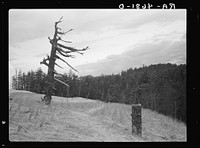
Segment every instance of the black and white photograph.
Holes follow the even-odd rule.
[[[186,60],[187,9],[122,9],[10,9],[8,13],[8,45],[9,104],[9,129],[8,133],[10,142],[105,142],[187,142],[186,89]]]

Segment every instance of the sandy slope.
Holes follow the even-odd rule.
[[[186,141],[186,129],[185,125],[168,119],[166,122],[164,116],[151,112],[147,110],[143,110],[143,137],[141,138],[131,134],[131,107],[128,105],[124,105],[113,103],[105,103],[98,101],[81,98],[71,98],[53,97],[52,103],[49,107],[38,102],[43,95],[26,92],[11,91],[9,96],[13,99],[9,101],[9,137],[10,141],[81,141],[113,141],[120,142],[125,141],[129,142],[146,141]]]

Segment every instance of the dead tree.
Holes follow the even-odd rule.
[[[51,51],[50,56],[48,55],[46,59],[44,58],[42,62],[39,63],[47,66],[48,67],[47,80],[47,86],[45,91],[45,95],[43,101],[46,105],[49,105],[51,102],[53,91],[54,88],[55,90],[54,82],[55,80],[63,84],[68,87],[70,86],[59,80],[54,78],[54,75],[62,75],[55,71],[55,66],[59,66],[57,67],[62,68],[61,66],[56,63],[57,58],[59,60],[60,60],[66,64],[72,69],[77,72],[78,72],[77,70],[73,68],[70,64],[63,59],[62,60],[61,56],[66,57],[74,58],[74,55],[69,54],[72,53],[78,53],[82,55],[83,53],[80,51],[84,51],[88,49],[88,47],[81,49],[76,49],[72,47],[64,45],[63,42],[67,43],[71,43],[70,41],[66,41],[62,39],[62,36],[69,32],[73,30],[74,29],[71,29],[65,32],[60,28],[59,29],[58,24],[62,22],[62,18],[64,17],[62,17],[58,20],[60,21],[55,22],[55,32],[52,40],[49,36],[48,38],[51,45]]]

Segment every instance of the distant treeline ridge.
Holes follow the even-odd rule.
[[[69,86],[69,92],[66,88],[62,83],[55,82],[55,89],[54,95],[58,96],[71,97],[81,97],[109,102],[115,102],[128,104],[141,103],[143,108],[147,108],[172,117],[182,121],[186,122],[186,65],[184,64],[179,65],[173,64],[167,63],[169,64],[159,64],[147,66],[142,67],[133,69],[131,68],[118,74],[96,76],[96,77],[90,75],[79,77],[70,71],[69,73],[66,73],[61,76],[56,76],[56,78],[68,84]],[[25,90],[38,93],[44,93],[46,86],[46,75],[40,67],[35,71],[31,70],[26,74],[20,70],[17,72],[16,70],[16,75],[12,77],[12,88],[19,90]]]

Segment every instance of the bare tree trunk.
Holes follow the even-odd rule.
[[[91,91],[91,89],[90,87],[86,98],[88,99]]]
[[[82,83],[79,87],[79,91],[78,96],[80,97],[82,87]]]
[[[52,102],[51,101],[53,92],[53,89],[55,89],[54,84],[54,74],[60,74],[56,72],[54,68],[56,64],[59,68],[63,68],[56,63],[55,64],[56,59],[58,59],[62,61],[66,64],[71,68],[76,71],[78,71],[77,70],[73,68],[70,64],[61,58],[55,53],[57,52],[61,55],[65,57],[69,57],[73,58],[74,56],[69,54],[69,53],[74,52],[76,52],[80,54],[84,54],[83,53],[79,51],[84,51],[88,49],[88,47],[81,49],[76,49],[72,47],[66,46],[60,43],[58,43],[58,41],[62,41],[67,43],[71,43],[68,41],[66,41],[61,38],[62,36],[69,32],[73,30],[73,29],[68,30],[70,31],[64,32],[58,30],[62,30],[61,28],[57,27],[58,23],[60,23],[63,17],[61,17],[59,21],[55,22],[55,31],[53,39],[48,38],[52,46],[51,48],[51,52],[50,57],[48,55],[46,60],[45,57],[42,62],[39,63],[47,66],[48,67],[47,80],[48,85],[45,91],[45,95],[43,100],[47,106],[48,105]],[[69,86],[63,82],[59,80],[56,81],[60,81],[59,82],[65,85],[69,88]],[[49,61],[49,63],[48,63],[45,61]],[[67,88],[67,92],[68,94],[68,90]]]
[[[88,99],[90,94],[90,91],[89,91],[86,98]]]
[[[45,97],[44,101],[46,105],[49,105],[51,103],[52,95],[53,91],[52,86],[54,86],[54,70],[53,72],[55,65],[55,58],[54,58],[56,54],[56,50],[52,44],[51,55],[49,59],[48,70],[47,78],[48,76],[48,81],[50,84],[47,88],[46,92],[45,93]],[[54,35],[53,43],[56,44],[57,42],[56,38],[57,30]]]
[[[132,105],[132,115],[131,113],[132,119],[132,133],[136,134],[137,135],[142,136],[142,126],[141,111],[141,104],[136,104]]]
[[[18,76],[17,69],[15,70],[16,74],[16,88],[14,89],[18,90]]]

